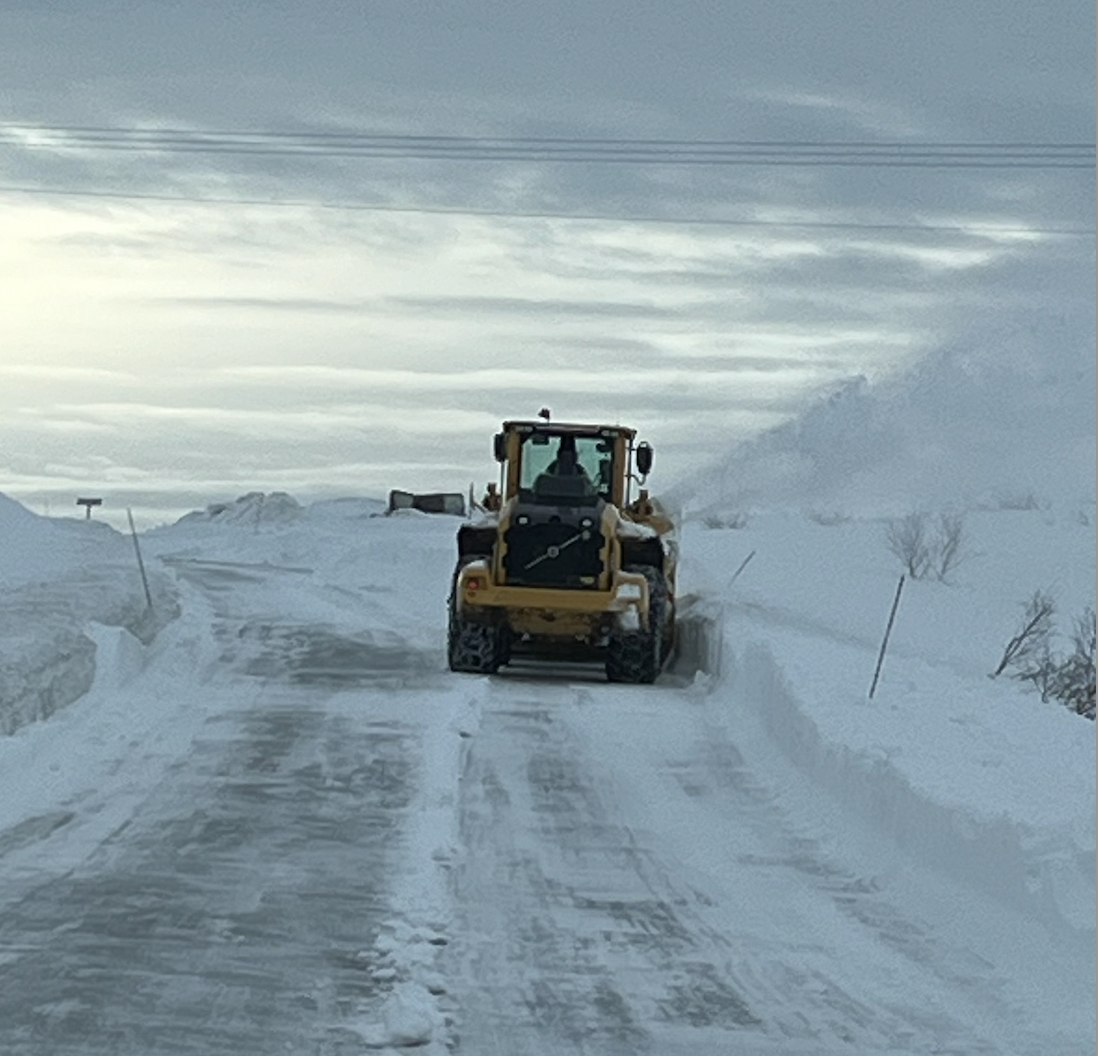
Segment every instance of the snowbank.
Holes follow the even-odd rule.
[[[1006,678],[988,679],[1021,611],[1019,605],[1037,585],[1056,591],[1064,619],[1093,600],[1093,529],[1068,513],[1034,510],[973,514],[965,521],[970,560],[959,566],[953,583],[908,582],[875,695],[867,697],[900,568],[883,543],[883,522],[846,519],[828,526],[798,514],[776,513],[754,517],[737,530],[714,530],[692,523],[686,544],[688,582],[706,584],[704,596],[687,609],[685,649],[696,636],[689,613],[707,611],[721,629],[700,637],[692,649],[717,670],[714,694],[724,710],[752,716],[782,753],[838,806],[835,818],[860,817],[872,831],[925,862],[1041,922],[1057,935],[1093,944],[1095,921],[1095,725]],[[728,581],[747,553],[755,555],[733,586]]]
[[[830,694],[790,656],[805,643],[785,642],[783,650],[756,644],[736,652],[729,643],[728,689],[737,703],[753,708],[767,732],[801,771],[846,808],[922,863],[929,864],[1042,923],[1057,935],[1094,946],[1095,853],[1093,791],[1077,783],[1087,764],[1087,745],[1080,739],[1042,735],[1043,744],[1027,743],[1023,757],[1009,750],[1020,744],[986,743],[984,725],[971,716],[988,705],[986,698],[960,699],[954,686],[940,686],[944,698],[928,687],[926,670],[917,671],[924,688],[892,695],[892,702],[859,700],[833,686]],[[1063,751],[1065,739],[1072,741],[1068,759],[1050,773],[1045,767],[1046,751]],[[911,674],[918,664],[898,660],[896,675]],[[1016,719],[1027,704],[1015,702],[1008,710]],[[1080,724],[1066,712],[1049,720]]]
[[[263,493],[258,491],[248,493],[231,502],[211,504],[204,510],[191,512],[180,519],[176,524],[206,523],[231,524],[253,527],[291,523],[304,515],[304,508],[289,494],[282,492]]]
[[[124,628],[140,642],[148,643],[163,626],[178,615],[178,603],[170,579],[156,569],[147,569],[153,605],[149,608],[131,541],[99,521],[43,519],[0,494],[0,586],[3,590],[3,604],[0,608],[0,734],[8,734],[26,723],[42,719],[82,696],[91,687],[97,668],[97,643],[87,627],[93,623]]]

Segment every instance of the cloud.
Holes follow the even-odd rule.
[[[741,100],[769,105],[778,110],[802,110],[817,120],[821,115],[829,119],[837,126],[847,125],[867,133],[895,139],[914,139],[933,135],[925,110],[906,102],[884,102],[880,97],[868,98],[849,92],[822,92],[777,85],[769,88],[742,88],[739,93]]]
[[[295,314],[306,313],[329,314],[359,314],[377,307],[377,302],[372,303],[366,300],[339,300],[328,298],[221,296],[184,296],[159,296],[142,299],[147,303],[205,310],[254,311],[282,312]]]
[[[64,364],[16,363],[0,364],[0,378],[13,382],[21,381],[54,383],[63,382],[73,382],[82,384],[127,385],[139,381],[138,376],[131,371]]]
[[[401,311],[405,309],[437,311],[449,314],[458,313],[488,314],[495,313],[558,317],[562,316],[575,317],[666,319],[681,317],[682,309],[641,302],[578,300],[557,300],[548,298],[473,296],[410,296],[389,298],[387,302],[394,310]]]
[[[14,474],[36,479],[86,449],[158,480],[247,489],[262,482],[382,490],[394,474],[430,486],[480,466],[499,418],[550,403],[559,415],[628,420],[660,440],[661,474],[711,449],[715,435],[739,436],[793,415],[809,391],[851,373],[887,373],[941,342],[987,331],[1005,317],[1028,327],[1042,308],[1093,334],[1093,243],[1042,240],[1038,228],[1093,224],[1093,173],[551,164],[228,155],[41,151],[26,138],[3,153],[3,183],[150,196],[136,201],[5,195],[5,360],[17,363],[0,374],[0,449]],[[617,0],[560,6],[397,2],[228,9],[211,0],[178,7],[134,3],[87,11],[32,4],[7,21],[0,52],[17,63],[20,87],[6,94],[10,124],[47,112],[55,122],[99,126],[497,136],[765,140],[1093,138],[1093,13],[1059,0],[1027,8],[988,0],[933,4],[935,16],[900,0],[852,0],[836,20],[832,4],[696,4],[690,12]],[[457,215],[462,210],[618,217],[584,221]],[[1015,233],[885,230],[918,223],[1013,228]],[[642,217],[763,222],[761,227],[633,222]],[[1049,347],[1045,328],[1027,335],[1036,350]]]
[[[252,310],[345,314],[384,313],[405,316],[409,310],[445,314],[459,313],[540,315],[590,317],[674,318],[682,313],[674,309],[649,304],[606,301],[573,301],[518,297],[460,296],[409,296],[341,300],[293,297],[187,296],[155,298],[158,303],[205,309]]]

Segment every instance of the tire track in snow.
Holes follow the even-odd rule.
[[[741,995],[713,965],[712,948],[725,943],[689,911],[695,892],[678,889],[603,799],[582,747],[560,716],[578,698],[587,706],[600,707],[598,689],[544,686],[535,699],[500,680],[490,688],[478,735],[467,752],[461,818],[463,852],[455,877],[456,912],[461,931],[447,961],[453,977],[465,985],[458,1028],[461,1052],[524,1054],[687,1052],[697,1044],[723,1044],[750,1036],[760,1023]]]

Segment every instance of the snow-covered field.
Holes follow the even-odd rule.
[[[884,520],[768,510],[690,518],[683,531],[683,657],[651,688],[606,685],[597,668],[508,669],[492,679],[449,674],[442,645],[456,519],[406,512],[387,517],[369,498],[300,505],[288,496],[255,495],[140,536],[154,594],[149,617],[131,540],[95,522],[45,520],[0,496],[0,583],[5,591],[0,646],[0,896],[0,1051],[11,1054],[458,1052],[480,1054],[943,1053],[1092,1053],[1095,1040],[1095,726],[1006,677],[989,679],[1034,589],[1056,595],[1062,628],[1094,598],[1094,505],[971,510],[964,519],[965,556],[947,582],[906,583],[875,695],[867,697],[901,566],[886,545]]]

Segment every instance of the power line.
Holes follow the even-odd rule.
[[[884,148],[923,147],[1010,149],[1094,149],[1095,144],[1073,141],[963,141],[793,140],[753,140],[596,137],[511,137],[392,133],[345,132],[305,130],[202,130],[193,128],[98,126],[72,126],[6,123],[0,128],[30,132],[54,132],[62,134],[107,134],[113,136],[181,136],[294,138],[326,140],[338,139],[379,140],[398,142],[472,142],[548,144],[635,145],[783,147],[871,147]]]
[[[410,206],[378,203],[333,202],[320,200],[190,196],[150,192],[120,192],[85,189],[14,186],[0,185],[0,193],[27,195],[211,205],[232,205],[289,208],[306,208],[339,211],[540,220],[693,226],[838,230],[861,230],[869,232],[915,232],[978,235],[1050,235],[1068,237],[1092,237],[1093,228],[1067,228],[1009,227],[990,224],[952,225],[881,223],[846,221],[808,221],[705,217],[677,217],[639,214],[567,213],[544,211],[515,211],[438,206]]]
[[[370,149],[366,150],[347,150],[232,146],[221,148],[198,145],[156,145],[155,152],[163,154],[209,154],[243,156],[273,156],[315,159],[355,158],[397,161],[434,160],[453,162],[537,162],[559,164],[646,164],[679,166],[844,167],[983,169],[1093,169],[1094,163],[1083,158],[1022,156],[1012,157],[931,154],[887,157],[873,154],[840,156],[832,154],[771,155],[762,153],[727,155],[679,155],[627,152],[574,153],[503,150],[464,152],[455,151]],[[96,151],[134,154],[149,152],[150,148],[102,144],[94,147],[59,145],[51,149],[68,151],[92,149]]]
[[[1094,151],[1094,143],[1069,141],[992,141],[752,140],[561,137],[524,137],[472,136],[291,130],[209,130],[164,127],[158,128],[9,124],[0,126],[0,130],[57,136],[76,141],[131,140],[152,142],[182,138],[198,140],[296,140],[300,141],[403,144],[472,145],[527,145],[559,147],[738,148],[783,150],[809,148],[892,150],[925,149],[1006,151]]]
[[[87,126],[0,125],[0,145],[27,150],[139,153],[284,156],[299,158],[368,158],[378,160],[427,160],[477,162],[518,162],[740,166],[856,166],[938,168],[1093,168],[1095,144],[1075,142],[926,142],[601,139],[539,137],[477,137],[335,132],[112,128]]]

